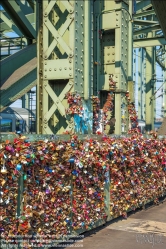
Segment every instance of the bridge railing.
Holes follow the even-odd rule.
[[[127,213],[140,207],[144,207],[150,200],[157,204],[160,198],[166,195],[166,138],[155,139],[152,137],[130,136],[126,137],[122,136],[85,136],[65,136],[31,135],[18,137],[12,134],[8,135],[1,135],[0,151],[1,169],[1,221],[2,243],[15,243],[8,240],[12,238],[16,242],[21,243],[22,248],[27,243],[42,246],[46,243],[48,247],[57,244],[60,240],[75,236],[101,225],[108,221],[120,216],[127,219]]]

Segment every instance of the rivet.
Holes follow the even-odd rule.
[[[51,69],[50,67],[49,71],[53,70]]]
[[[71,72],[69,75],[70,76],[72,76]]]
[[[67,70],[66,66],[64,69]]]
[[[59,68],[60,72],[62,69],[63,68]]]
[[[58,69],[54,68],[54,72],[55,71]]]

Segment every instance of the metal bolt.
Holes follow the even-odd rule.
[[[67,70],[66,66],[64,69]]]
[[[70,76],[72,76],[71,72],[69,75]]]
[[[49,71],[53,70],[51,69],[50,67]]]
[[[73,68],[69,67],[70,70],[73,70],[71,69]]]
[[[59,68],[60,72],[62,69],[63,68]]]

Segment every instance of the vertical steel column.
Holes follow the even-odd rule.
[[[126,108],[125,101],[125,93],[128,89],[128,69],[129,71],[128,62],[128,40],[129,36],[128,32],[129,28],[129,21],[130,19],[128,11],[128,4],[123,2],[108,1],[104,1],[95,1],[94,6],[95,6],[96,22],[96,39],[94,43],[94,56],[95,60],[94,81],[95,93],[97,94],[99,90],[103,97],[107,95],[105,93],[110,91],[110,84],[109,86],[110,77],[116,83],[115,94],[115,117],[116,121],[115,126],[115,134],[120,134],[127,131],[122,126],[122,116],[123,118],[123,122],[127,123],[127,113],[124,118],[122,111],[124,112]],[[132,61],[129,66],[131,66],[130,71],[132,77]],[[130,51],[130,56],[132,56],[132,51]]]
[[[142,57],[143,61],[142,66],[142,104],[141,102],[142,108],[141,106],[142,112],[142,120],[145,120],[145,99],[146,93],[145,95],[146,89],[146,52],[144,48],[142,48]]]
[[[90,68],[92,61],[90,54],[91,44],[91,30],[92,26],[91,21],[92,16],[91,13],[92,1],[85,1],[81,0],[77,1],[51,0],[47,0],[43,1],[39,1],[38,8],[38,14],[37,16],[39,21],[38,28],[38,92],[37,96],[38,118],[38,132],[45,134],[53,134],[51,133],[61,134],[66,131],[74,130],[76,126],[79,127],[79,133],[89,132],[92,130],[91,107],[91,101],[89,97],[91,93],[89,90],[91,73]],[[68,103],[64,96],[69,92],[77,92],[82,98],[83,105],[82,116],[75,117],[68,118],[65,111],[68,107]]]
[[[91,57],[90,55],[91,45],[91,41],[90,36],[91,28],[89,22],[91,15],[90,11],[91,9],[91,1],[85,1],[84,6],[84,20],[85,18],[84,25],[84,34],[85,38],[84,43],[84,100],[88,100],[89,98],[90,79],[90,69],[91,71],[90,64]]]
[[[100,1],[96,1],[93,3],[94,17],[94,29],[93,36],[94,40],[93,45],[94,64],[93,71],[93,94],[96,95],[98,94],[97,90],[98,86],[97,87],[98,82],[97,78],[98,76],[98,72],[100,64],[100,62],[98,60],[98,55],[97,53],[99,52],[100,55],[100,51],[98,51],[97,50],[97,41],[99,38],[98,39],[98,34],[99,30],[97,29],[98,25],[98,17],[102,10],[101,8]]]
[[[136,59],[136,49],[134,49],[133,52],[133,79],[136,84],[137,78],[137,72]]]
[[[36,23],[37,41],[37,79],[36,98],[36,128],[37,134],[42,134],[43,132],[43,59],[42,61],[43,55],[43,17],[42,19],[43,10],[42,1],[36,1]]]
[[[142,119],[142,114],[141,116],[142,112],[142,48],[139,48],[138,51],[138,119]]]
[[[26,108],[29,109],[29,93],[25,93],[27,94],[23,95],[21,99],[22,99],[22,108]]]
[[[152,77],[153,79],[154,69],[154,56],[153,47],[147,47],[146,50],[146,131],[149,131],[154,130],[154,103],[152,95],[153,95],[154,91]]]
[[[128,81],[132,81],[133,79],[133,22],[131,21],[129,21],[128,26]],[[133,10],[133,1],[129,1],[129,10],[130,16],[132,16]]]
[[[153,74],[152,78],[156,78],[156,47],[153,47],[153,56],[154,60],[153,65]],[[156,104],[156,96],[154,96],[153,99],[153,111],[154,115],[153,113],[154,122],[155,122],[156,114],[156,107],[157,109]],[[152,93],[153,95],[156,90],[156,80],[153,80],[155,81],[151,81],[153,82],[152,89]],[[154,126],[153,129],[154,131]]]

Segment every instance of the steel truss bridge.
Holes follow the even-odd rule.
[[[114,93],[114,108],[113,117],[116,121],[115,126],[115,134],[125,134],[128,129],[128,113],[125,95],[129,90],[131,101],[135,101],[133,88],[138,87],[138,118],[146,120],[146,128],[151,131],[154,127],[156,92],[156,62],[162,68],[164,76],[162,97],[165,104],[162,109],[164,118],[166,114],[166,82],[166,21],[165,17],[166,9],[166,1],[144,1],[114,0],[110,1],[104,0],[68,0],[6,0],[0,1],[1,9],[0,21],[1,43],[1,87],[0,91],[1,101],[1,111],[21,97],[25,101],[25,96],[33,87],[37,85],[37,133],[48,134],[60,134],[73,129],[74,123],[73,117],[67,118],[65,110],[68,106],[65,96],[68,92],[76,92],[82,97],[85,114],[89,123],[88,133],[92,133],[93,111],[92,96],[97,96],[100,92],[101,108],[102,108],[110,88],[110,79],[117,84]],[[19,37],[10,37],[6,34],[12,31]],[[134,85],[137,71],[138,73],[138,82]],[[12,55],[12,48],[18,51]],[[5,57],[3,51],[8,51]],[[136,47],[139,52],[136,54]]]

